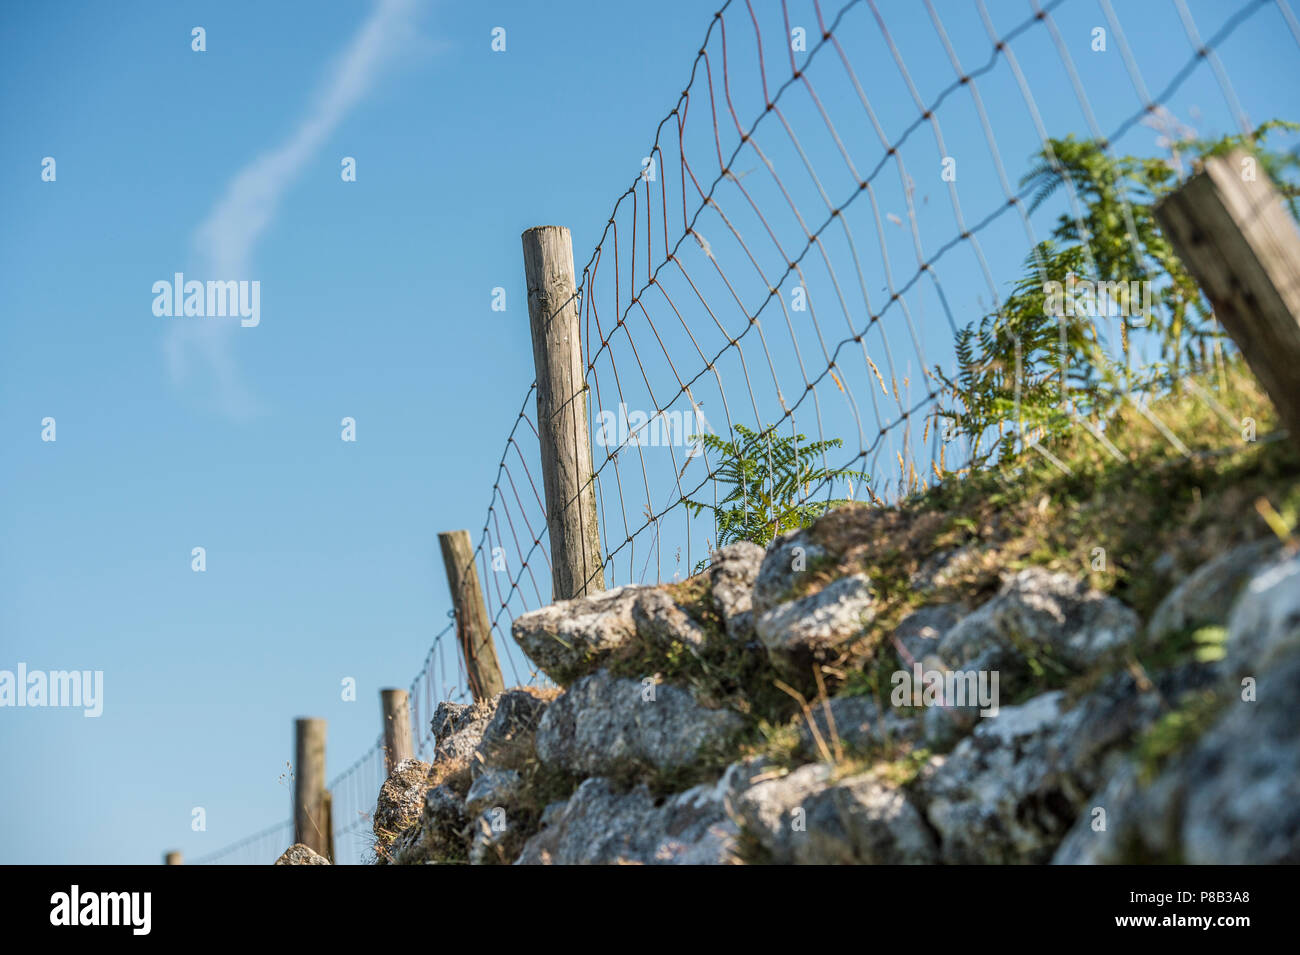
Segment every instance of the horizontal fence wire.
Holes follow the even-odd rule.
[[[1137,131],[1163,128],[1175,97],[1204,66],[1223,96],[1227,128],[1251,141],[1252,129],[1217,51],[1239,30],[1273,11],[1300,42],[1287,0],[1250,0],[1233,9],[1205,40],[1183,0],[1172,3],[1188,52],[1151,87],[1110,0],[1095,5],[1119,55],[1131,105],[1117,110],[1121,89],[1107,88],[1108,133],[1057,20],[1084,3],[1033,0],[999,29],[985,0],[942,14],[933,0],[918,5],[931,32],[887,22],[898,8],[856,0],[826,14],[820,4],[728,2],[711,19],[679,100],[658,126],[639,173],[616,202],[577,283],[604,584],[674,581],[699,570],[733,529],[774,517],[763,495],[779,485],[793,455],[802,479],[789,489],[791,514],[813,515],[841,500],[891,503],[980,464],[981,441],[1003,437],[1056,461],[1015,413],[991,435],[950,434],[940,411],[955,378],[961,327],[1005,307],[1007,285],[1030,259],[1038,277],[1052,279],[1041,250],[1058,220],[1072,223],[1086,272],[1100,276],[1103,257],[1087,224],[1087,195],[1053,147],[1077,131],[1114,162]],[[551,601],[546,509],[541,490],[534,381],[506,438],[476,551],[495,639],[508,652],[511,620]],[[1188,368],[1157,374],[1156,343],[1135,323],[1103,314],[1089,330],[1126,369],[1118,393],[1177,450],[1185,444],[1150,408],[1151,398],[1181,381]],[[1061,320],[1060,403],[1061,412],[1107,448],[1105,409],[1084,407],[1070,391],[1065,320]],[[1118,205],[1135,280],[1151,280],[1124,182],[1106,193]],[[1042,161],[1059,178],[1057,193],[1038,210],[1041,179],[1013,176],[1028,161]],[[910,66],[902,49],[926,44],[933,52],[923,73]],[[735,459],[744,451],[754,472],[736,480]],[[985,96],[992,87],[1001,107],[994,123]],[[1232,343],[1221,338],[1212,356],[1220,363]],[[1022,398],[1019,367],[1013,376],[1017,413]],[[954,157],[963,173],[939,176]],[[807,43],[795,51],[796,25]],[[1169,161],[1183,173],[1176,147]]]
[[[192,861],[193,865],[259,865],[273,862],[291,843],[293,832],[293,820],[286,820]]]

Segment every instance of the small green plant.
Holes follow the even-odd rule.
[[[1225,705],[1225,699],[1212,691],[1207,690],[1188,696],[1177,708],[1166,713],[1149,728],[1137,742],[1136,751],[1139,778],[1143,785],[1149,785],[1171,760],[1199,738],[1213,723]]]
[[[1159,228],[1155,205],[1180,184],[1175,168],[1162,157],[1114,156],[1102,142],[1067,137],[1052,140],[1034,156],[1020,185],[1031,190],[1030,212],[1064,189],[1075,199],[1059,215],[1050,239],[1037,244],[1025,260],[1024,273],[1000,307],[956,333],[957,371],[951,376],[937,367],[932,374],[947,392],[947,403],[933,411],[949,440],[962,436],[969,441],[974,465],[1008,461],[1023,451],[1026,441],[1062,434],[1076,416],[1103,420],[1133,393],[1164,394],[1177,390],[1180,379],[1209,367],[1212,347],[1221,345],[1221,335],[1196,284]],[[1299,153],[1264,149],[1264,142],[1273,132],[1294,133],[1300,126],[1274,119],[1256,128],[1249,138],[1239,135],[1213,140],[1182,139],[1175,147],[1197,163],[1235,148],[1248,148],[1275,183],[1294,214],[1300,204]],[[1118,319],[1119,355],[1104,340],[1097,318]],[[1141,316],[1135,316],[1122,287],[1143,282]],[[1138,352],[1140,372],[1132,367],[1133,350]],[[1129,341],[1135,329],[1142,329],[1140,342]]]
[[[852,495],[854,481],[865,487],[870,479],[865,473],[847,468],[832,468],[825,465],[825,451],[843,446],[840,439],[807,442],[803,434],[777,436],[770,427],[758,432],[737,423],[731,441],[711,433],[692,437],[722,458],[713,472],[715,481],[728,490],[715,505],[687,499],[684,503],[696,517],[708,510],[714,515],[719,547],[742,540],[765,546],[779,534],[807,526],[824,512],[845,503],[845,499],[810,500],[810,495],[840,480],[847,482]]]
[[[1114,368],[1105,356],[1094,325],[1087,317],[1051,317],[1042,275],[1064,282],[1068,275],[1085,271],[1084,255],[1080,247],[1060,248],[1050,241],[1041,243],[1026,260],[1026,275],[1016,285],[1000,310],[956,332],[957,374],[952,378],[938,368],[933,372],[953,400],[949,406],[936,408],[935,417],[946,423],[949,436],[964,435],[970,439],[972,460],[978,465],[1011,457],[1019,451],[1014,439],[1029,432],[1060,432],[1068,419],[1059,397],[1067,387],[1076,407],[1086,413],[1099,413],[1111,405],[1110,393],[1116,385]]]

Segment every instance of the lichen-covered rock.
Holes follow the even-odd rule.
[[[743,721],[731,711],[708,709],[698,704],[689,691],[672,685],[649,685],[630,679],[616,678],[604,670],[579,680],[547,708],[535,737],[539,759],[579,776],[611,775],[637,769],[672,770],[690,766],[707,750],[724,742],[738,731]]]
[[[647,590],[640,593],[632,605],[633,620],[638,636],[660,651],[667,652],[674,642],[683,644],[697,651],[703,649],[708,641],[708,634],[679,607],[665,590]]]
[[[1134,611],[1067,574],[1032,567],[998,579],[998,521],[980,525],[981,541],[934,555],[951,519],[941,512],[845,507],[777,540],[766,553],[747,542],[722,549],[703,574],[679,585],[621,588],[525,614],[513,628],[532,658],[569,689],[556,699],[514,690],[487,704],[441,706],[435,719],[438,753],[420,821],[394,836],[395,861],[502,863],[795,863],[1300,862],[1300,753],[1293,724],[1300,707],[1300,559],[1264,542],[1239,549],[1196,570],[1163,602],[1144,631]],[[850,667],[892,665],[962,672],[994,671],[1001,699],[1034,697],[1019,705],[909,697],[819,696],[801,716],[773,682],[779,677],[808,691],[809,663],[820,663],[831,692],[843,690]],[[732,764],[718,781],[666,796],[739,756],[745,726],[766,722],[768,751],[808,761],[787,773],[760,757]],[[1182,652],[1188,628],[1227,621],[1226,660],[1168,662],[1173,654],[1143,652],[1172,636],[1165,649]],[[913,601],[888,583],[905,575],[933,600],[885,630]],[[409,792],[419,781],[389,781],[396,825],[409,821]],[[1257,678],[1258,702],[1239,701],[1241,677]],[[996,595],[972,611],[964,601],[996,590]],[[664,673],[672,684],[623,677]],[[1206,554],[1214,546],[1199,538],[1187,553]],[[1125,667],[1132,649],[1146,669]]]
[[[1082,816],[1052,860],[1061,864],[1110,864],[1159,863],[1261,865],[1300,863],[1300,744],[1297,740],[1295,715],[1300,709],[1300,653],[1294,653],[1259,677],[1257,702],[1232,701],[1222,719],[1184,752],[1176,756],[1155,779],[1144,785],[1136,765],[1125,764],[1090,802],[1106,810],[1107,829],[1096,832]]]
[[[737,825],[728,817],[727,804],[748,784],[752,768],[746,764],[732,765],[717,783],[700,785],[661,801],[642,784],[623,794],[609,780],[595,776],[584,781],[568,801],[547,812],[542,830],[528,841],[515,864],[728,864],[736,861]]]
[[[397,765],[381,787],[373,819],[373,831],[382,840],[389,839],[417,823],[423,811],[425,796],[429,786],[430,764],[414,759],[404,759]]]
[[[1056,849],[1051,860],[1056,865],[1145,863],[1172,862],[1180,859],[1177,810],[1173,807],[1179,788],[1171,776],[1163,777],[1152,785],[1142,785],[1138,766],[1131,760],[1120,765],[1106,784],[1089,798],[1077,821]]]
[[[636,638],[632,609],[638,597],[647,588],[624,586],[582,597],[559,602],[522,615],[512,623],[512,636],[534,663],[556,682],[565,685],[595,669],[611,654]]]
[[[431,826],[448,830],[460,828],[468,821],[464,801],[455,792],[445,785],[439,785],[428,788],[421,822],[427,828]]]
[[[502,693],[493,701],[494,711],[482,729],[471,765],[472,772],[476,775],[516,751],[532,749],[534,735],[549,702],[524,690],[510,690]]]
[[[922,864],[937,861],[936,844],[923,819],[903,790],[869,771],[835,781],[832,767],[825,764],[808,764],[783,777],[754,784],[739,795],[735,806],[745,834],[757,842],[766,861],[782,864]]]
[[[556,682],[565,685],[604,666],[613,655],[628,647],[665,651],[677,642],[699,652],[714,635],[675,601],[672,590],[661,587],[626,586],[562,602],[521,615],[512,625],[512,634],[531,659]],[[745,542],[728,546],[713,555],[713,563],[697,578],[707,589],[713,612],[717,613],[729,638],[742,639],[752,625],[750,609],[752,586],[763,551],[755,545]]]
[[[934,752],[944,752],[950,749],[971,732],[979,723],[981,718],[978,706],[952,706],[928,706],[920,718],[921,733],[925,746]]]
[[[867,752],[874,746],[911,740],[920,731],[915,718],[902,715],[892,707],[887,707],[882,715],[871,698],[863,696],[841,696],[811,706],[812,728],[805,721],[800,728],[800,753],[810,760],[823,759],[822,751],[817,742],[817,735],[832,752],[833,742],[837,737],[842,747],[851,752]]]
[[[955,580],[964,575],[971,574],[986,555],[986,547],[973,543],[932,553],[909,578],[909,586],[918,593],[928,594],[943,590],[953,585]]]
[[[1041,656],[1077,671],[1087,670],[1134,643],[1139,627],[1137,615],[1128,607],[1064,573],[1052,573],[1040,568],[1029,568],[1012,575],[997,595],[955,625],[939,642],[938,654],[951,669],[1001,670],[1002,689],[1006,691],[1031,657]]]
[[[1249,581],[1242,591],[1229,617],[1225,664],[1225,670],[1232,677],[1239,678],[1262,672],[1276,661],[1300,648],[1300,556],[1289,555],[1284,559],[1266,566]]]
[[[1300,740],[1295,729],[1300,708],[1300,653],[1294,653],[1259,677],[1257,702],[1231,702],[1227,715],[1196,744],[1172,775],[1180,779],[1184,801],[1181,823],[1181,857],[1190,864],[1300,864]]]
[[[469,855],[469,862],[474,865],[509,865],[518,855],[524,843],[523,834],[512,823],[511,814],[506,806],[495,806],[484,809],[473,823]]]
[[[1296,732],[1296,714],[1300,712],[1300,559],[1290,556],[1259,571],[1242,591],[1229,618],[1225,684],[1219,688],[1219,703],[1223,708],[1208,730],[1165,758],[1155,778],[1145,782],[1136,759],[1122,765],[1090,802],[1106,811],[1107,828],[1096,829],[1082,816],[1052,859],[1061,864],[1091,863],[1292,864],[1300,862],[1300,737]],[[1255,680],[1252,695],[1240,681],[1247,675]]]
[[[431,725],[435,740],[435,762],[471,759],[482,741],[483,735],[496,710],[496,699],[466,704],[444,701],[437,705]]]
[[[424,808],[418,825],[408,828],[395,839],[385,855],[380,856],[379,861],[405,865],[444,862],[461,862],[465,860],[466,831],[469,823],[463,800],[446,785],[430,786],[426,793]]]
[[[429,791],[424,796],[424,810],[421,814],[419,824],[411,826],[398,835],[383,854],[378,855],[378,862],[399,865],[423,865],[437,863],[463,863],[467,857],[465,850],[468,836],[469,820],[463,799],[446,785],[429,786]]]
[[[539,829],[544,829],[556,823],[562,816],[567,806],[568,800],[561,799],[550,803],[544,808],[539,821]]]
[[[1047,765],[1040,752],[1048,749],[1042,743],[1060,720],[1064,694],[1058,690],[1038,697],[1021,706],[1002,708],[998,717],[982,724],[947,757],[935,757],[921,776],[927,817],[939,835],[945,863],[1041,861],[1033,858],[1034,854],[1046,855],[1076,817],[1076,810],[1086,792],[1057,797],[1052,765]],[[1016,815],[1021,802],[1031,803],[1032,817],[1023,823]],[[1023,748],[1029,755],[1024,759],[1018,758]]]
[[[495,807],[510,804],[521,789],[521,775],[514,770],[488,768],[481,773],[470,786],[464,801],[466,811],[473,816]]]
[[[813,541],[811,533],[807,528],[778,536],[768,547],[753,586],[752,601],[752,612],[755,618],[786,600],[802,578],[803,573],[827,556],[825,549]]]
[[[1200,566],[1168,594],[1155,609],[1147,629],[1147,643],[1153,644],[1185,630],[1206,625],[1224,625],[1238,593],[1246,583],[1280,548],[1276,540],[1261,540],[1238,546]]]
[[[296,843],[288,848],[273,864],[278,866],[283,865],[330,865],[329,860],[304,844]]]
[[[724,621],[728,636],[735,640],[747,639],[753,627],[753,596],[756,581],[766,553],[762,547],[746,540],[727,545],[714,553],[708,570],[713,608]]]
[[[929,821],[940,838],[942,860],[948,863],[1041,863],[1050,860],[1052,853],[1143,728],[1157,717],[1163,704],[1160,692],[1142,692],[1128,673],[1109,678],[1103,686],[1067,710],[1063,691],[1045,693],[1019,706],[1002,707],[998,716],[982,719],[971,734],[946,757],[934,757],[920,776],[918,788]]]
[[[944,603],[924,606],[907,615],[894,630],[891,643],[902,665],[907,667],[936,655],[941,641],[954,626],[970,613],[970,609],[962,603]]]
[[[785,603],[778,604],[758,615],[755,621],[757,635],[774,659],[791,664],[825,658],[860,637],[874,616],[874,604],[870,580],[863,574],[855,574],[834,581],[816,592]]]

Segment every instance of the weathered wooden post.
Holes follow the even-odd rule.
[[[542,226],[528,229],[522,235],[529,314],[537,384],[537,414],[555,600],[567,599],[604,589],[586,402],[587,398],[580,332],[580,311],[577,298],[570,232],[566,227]]]
[[[169,866],[174,865],[183,865],[183,857],[181,852],[173,850],[165,853],[164,858],[164,864]]]
[[[1240,150],[1206,160],[1204,168],[1158,204],[1154,213],[1180,259],[1204,291],[1219,321],[1241,350],[1245,360],[1270,397],[1293,441],[1300,446],[1300,233],[1278,194],[1255,158]]]
[[[408,693],[405,689],[381,689],[381,707],[382,711],[385,766],[386,774],[391,774],[396,766],[404,760],[413,757],[414,751]]]
[[[466,668],[470,690],[475,700],[490,699],[504,690],[505,686],[491,634],[489,620],[478,576],[468,530],[439,533],[439,541],[456,618],[457,638]]]
[[[300,718],[295,721],[294,800],[293,810],[294,830],[294,842],[304,844],[323,856],[331,858],[331,831],[325,787],[325,764],[326,720],[317,718]]]

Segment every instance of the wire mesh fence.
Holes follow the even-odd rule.
[[[194,860],[195,865],[221,864],[232,865],[259,865],[274,861],[292,842],[293,825],[291,820],[285,820],[227,846]]]
[[[332,798],[331,811],[335,864],[360,864],[372,861],[373,830],[372,820],[378,792],[387,777],[385,743],[382,733],[374,744],[326,784]],[[420,670],[408,686],[408,704],[411,708],[414,753],[417,758],[431,760],[433,750],[432,715],[440,701],[465,702],[469,700],[463,665],[456,654],[453,639],[455,624],[450,623],[436,635]],[[294,841],[294,826],[291,818],[197,859],[192,864],[267,864],[275,861]]]
[[[1181,33],[1160,36],[1160,56],[1140,56],[1112,0],[947,5],[928,0],[908,11],[862,0],[837,5],[729,0],[710,20],[679,97],[662,121],[580,270],[576,292],[604,585],[680,580],[704,567],[714,549],[740,537],[764,542],[841,502],[893,503],[976,468],[1014,470],[1027,454],[1068,470],[1044,438],[1066,427],[1118,458],[1107,424],[1122,409],[1132,410],[1178,455],[1239,438],[1243,414],[1224,374],[1234,348],[1158,233],[1152,208],[1206,155],[1235,144],[1258,148],[1271,123],[1253,124],[1225,65],[1224,50],[1247,54],[1264,38],[1300,45],[1300,25],[1286,0],[1252,0],[1215,9],[1212,29],[1202,29],[1184,0],[1169,5]],[[473,555],[508,684],[544,680],[508,637],[511,620],[551,601],[551,562],[534,381],[507,433]],[[333,783],[339,861],[362,858],[366,824],[383,772],[382,739]],[[439,699],[467,699],[463,665],[442,632],[410,689],[419,756],[432,755],[431,714]],[[1220,435],[1181,434],[1161,417],[1157,400],[1173,390],[1203,403],[1223,426]],[[284,823],[204,861],[270,861]],[[1193,96],[1200,105],[1200,134],[1175,117]],[[1079,55],[1108,54],[1104,71]]]
[[[1221,122],[1219,145],[1258,138],[1218,52],[1229,40],[1283,27],[1300,43],[1294,15],[1285,0],[1257,0],[1230,7],[1206,37],[1182,0],[1172,3],[1186,52],[1164,55],[1156,70],[1142,64],[1112,3],[1055,2],[952,7],[925,0],[920,18],[865,0],[824,11],[821,4],[732,2],[712,17],[678,102],[662,121],[630,187],[618,199],[577,283],[602,563],[606,586],[678,579],[700,569],[716,546],[741,537],[763,541],[842,501],[892,502],[976,466],[1031,451],[1065,468],[1040,438],[1064,420],[1118,455],[1106,436],[1107,419],[1121,406],[1133,407],[1180,454],[1191,449],[1151,408],[1153,398],[1185,384],[1216,405],[1228,441],[1242,420],[1196,380],[1231,351],[1187,276],[1173,267],[1153,230],[1152,205],[1208,146],[1174,118],[1169,105],[1208,73],[1224,107],[1203,123]],[[504,648],[510,620],[549,601],[550,562],[536,441],[533,383],[507,439],[477,548],[495,634]],[[1119,53],[1099,99],[1076,58],[1080,35]],[[972,408],[976,382],[1005,396],[997,408]],[[922,70],[911,66],[905,50],[921,50]],[[1041,321],[1016,321],[1030,304]],[[1049,282],[1062,287],[1053,315]]]

